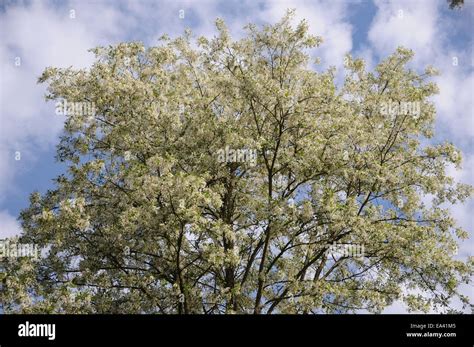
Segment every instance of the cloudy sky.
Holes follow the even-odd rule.
[[[467,0],[462,10],[450,10],[446,0],[371,1],[367,0],[299,1],[255,1],[249,0],[225,1],[162,1],[140,0],[22,1],[0,0],[0,238],[19,234],[20,227],[16,219],[20,210],[27,206],[29,194],[35,190],[43,192],[52,187],[52,179],[65,168],[54,160],[55,146],[62,128],[63,118],[54,113],[54,104],[44,102],[44,86],[36,84],[37,79],[46,66],[83,68],[91,65],[94,56],[87,51],[92,47],[133,40],[143,41],[147,45],[153,45],[162,34],[179,35],[188,27],[197,35],[215,35],[214,22],[217,16],[224,19],[235,38],[243,35],[242,27],[249,22],[257,23],[276,22],[288,8],[295,8],[297,19],[307,18],[311,32],[324,37],[324,44],[316,51],[324,67],[334,66],[340,69],[346,52],[365,59],[371,68],[401,44],[416,51],[413,66],[421,71],[427,65],[433,65],[442,72],[436,79],[441,92],[433,99],[437,106],[437,141],[447,139],[453,142],[464,152],[463,170],[450,169],[451,174],[462,182],[474,184],[474,104],[474,65],[473,44],[474,0]],[[453,209],[453,214],[459,223],[474,237],[473,199]],[[472,239],[461,246],[459,257],[464,258],[472,253],[474,243]],[[384,312],[404,312],[404,304],[396,303]],[[472,285],[463,289],[474,300]]]

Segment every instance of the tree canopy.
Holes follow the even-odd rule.
[[[452,9],[461,8],[464,4],[464,0],[448,0],[450,9]]]
[[[431,67],[420,73],[408,67],[414,52],[401,47],[368,72],[363,60],[346,56],[344,83],[337,85],[333,67],[321,72],[313,67],[309,52],[323,43],[321,38],[310,35],[305,20],[293,26],[291,11],[276,24],[259,27],[248,24],[246,37],[233,41],[222,19],[216,21],[217,36],[194,38],[190,31],[175,39],[164,36],[155,48],[136,42],[92,49],[97,59],[89,69],[47,68],[38,81],[48,84],[47,100],[92,105],[93,112],[79,112],[85,108],[66,108],[64,131],[57,149],[57,160],[67,163],[69,170],[55,179],[55,188],[44,194],[32,193],[30,206],[21,213],[23,233],[18,240],[44,247],[41,258],[6,259],[0,303],[5,312],[84,313],[337,313],[366,309],[378,313],[396,300],[404,300],[412,310],[449,310],[454,297],[468,305],[468,299],[459,293],[459,286],[470,281],[474,264],[455,258],[458,243],[469,234],[457,226],[446,205],[463,202],[472,192],[471,187],[454,181],[447,173],[447,165],[461,165],[461,153],[453,144],[437,141],[434,135],[435,107],[429,98],[438,91],[431,78],[437,72]],[[336,252],[334,248],[349,250],[358,245],[359,254]]]

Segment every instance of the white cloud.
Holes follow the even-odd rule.
[[[455,136],[458,142],[468,144],[474,138],[474,103],[473,99],[474,83],[474,73],[451,72],[447,67],[444,73],[435,79],[441,92],[433,98],[437,107],[441,129],[445,129],[453,136]]]
[[[412,1],[406,0],[404,1],[390,2],[376,1],[378,11],[368,35],[369,40],[377,53],[388,54],[394,51],[398,45],[402,45],[428,56],[432,54],[434,40],[435,41],[440,39],[434,36],[437,34],[437,26],[438,14],[437,7],[439,3],[433,1],[425,0]]]
[[[15,217],[11,216],[8,212],[9,211],[1,210],[0,213],[0,239],[2,239],[14,236],[19,234],[21,229],[21,228],[18,222]]]
[[[5,197],[7,192],[14,188],[14,177],[18,172],[14,160],[15,151],[20,151],[23,158],[30,158],[28,163],[23,162],[23,169],[27,166],[32,167],[39,154],[57,142],[57,136],[62,127],[63,119],[54,113],[54,105],[44,103],[45,87],[37,84],[37,79],[47,66],[85,68],[93,62],[93,54],[86,52],[90,48],[113,39],[114,33],[118,33],[125,29],[120,20],[124,18],[120,11],[112,8],[106,8],[102,5],[86,6],[82,3],[70,7],[64,6],[53,9],[42,2],[35,1],[28,5],[10,5],[0,16],[2,28],[0,32],[0,65],[2,69],[0,84],[0,197]],[[76,10],[74,19],[69,17],[71,7]],[[27,157],[24,153],[31,153]]]

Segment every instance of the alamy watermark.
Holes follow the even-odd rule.
[[[363,244],[348,244],[332,242],[334,243],[327,245],[326,255],[331,255],[336,256],[347,257],[360,258],[364,257],[365,252],[365,248]]]
[[[95,115],[96,111],[96,107],[94,102],[73,102],[65,100],[60,100],[55,105],[55,111],[57,115],[80,116],[87,116],[91,117]]]
[[[24,323],[18,325],[18,337],[46,337],[50,340],[55,340],[55,323],[38,324],[40,323],[30,323],[28,320]]]
[[[381,103],[380,109],[380,113],[384,115],[393,117],[403,115],[413,116],[415,119],[419,117],[421,113],[421,103],[418,101],[390,101]]]
[[[217,152],[217,160],[222,163],[249,163],[250,166],[255,166],[257,163],[257,149],[249,149],[245,148],[239,149],[232,149],[227,146],[223,149],[219,149]]]
[[[38,245],[29,243],[19,243],[6,239],[0,241],[0,261],[4,258],[12,258],[27,257],[31,257],[35,259],[38,259],[40,252]]]

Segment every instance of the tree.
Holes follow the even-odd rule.
[[[448,0],[450,9],[461,8],[464,4],[464,0]]]
[[[211,39],[200,37],[195,45],[190,31],[175,40],[164,36],[159,46],[147,48],[137,42],[93,49],[97,62],[88,70],[47,68],[38,81],[48,83],[47,99],[67,102],[65,128],[56,154],[59,161],[69,163],[68,172],[55,179],[56,188],[43,195],[32,193],[30,207],[21,212],[23,232],[20,241],[38,244],[46,250],[40,259],[21,258],[5,262],[6,276],[1,299],[5,312],[271,313],[351,312],[362,308],[377,313],[397,299],[404,299],[412,310],[449,309],[450,300],[458,296],[467,304],[457,288],[473,274],[472,262],[453,259],[459,239],[467,238],[467,232],[457,227],[444,204],[463,202],[471,193],[471,187],[455,182],[446,173],[447,164],[461,165],[461,153],[450,143],[432,144],[435,109],[429,99],[438,89],[429,79],[436,71],[429,67],[422,75],[406,67],[414,52],[400,48],[371,71],[366,71],[363,60],[346,57],[346,82],[337,88],[333,69],[320,73],[309,67],[309,49],[319,46],[321,38],[310,35],[305,20],[292,27],[290,11],[279,23],[261,28],[248,24],[246,38],[233,42],[222,20],[217,20],[218,35]]]

